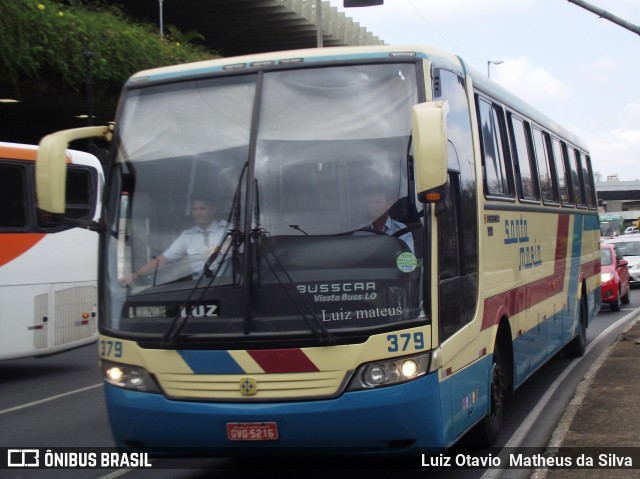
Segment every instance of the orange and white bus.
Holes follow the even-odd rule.
[[[37,214],[34,178],[37,146],[0,142],[0,360],[49,355],[95,342],[97,338],[97,258],[98,242],[96,233],[83,228],[45,223]],[[101,165],[94,156],[84,152],[69,150],[66,155],[66,181],[67,187],[66,214],[79,222],[96,220],[100,209],[100,196],[104,182]]]
[[[426,46],[378,46],[276,52],[162,68],[135,74],[125,85],[113,136],[100,247],[100,346],[108,411],[115,442],[122,447],[244,449],[261,446],[291,452],[291,447],[399,451],[408,448],[445,449],[472,430],[485,445],[499,436],[506,397],[559,351],[578,357],[585,351],[587,326],[600,309],[599,223],[589,152],[585,142],[472,69],[458,56]],[[203,241],[190,220],[191,199],[206,192],[215,204],[215,219],[226,232],[207,253],[178,256],[176,238],[191,242]],[[112,134],[106,127],[60,132],[43,139],[37,168],[46,176],[63,161],[60,155],[70,138]],[[62,215],[60,195],[44,181],[39,196],[43,209]]]

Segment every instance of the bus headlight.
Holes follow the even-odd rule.
[[[408,357],[398,358],[391,360],[366,364],[359,367],[356,372],[347,390],[353,391],[397,384],[413,380],[430,372],[431,353]]]
[[[114,386],[126,389],[155,393],[160,393],[159,389],[155,382],[146,370],[143,367],[111,363],[107,361],[102,361],[103,379],[108,383]]]

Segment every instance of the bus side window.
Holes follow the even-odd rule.
[[[65,213],[65,217],[80,220],[91,220],[95,213],[96,196],[98,195],[97,186],[96,188],[98,172],[92,166],[70,165],[67,168],[66,182]],[[40,231],[45,231],[51,233],[65,230],[71,227],[69,225],[59,224],[50,224],[43,222],[41,217],[37,216],[37,226]],[[31,181],[35,181],[34,174]]]
[[[586,202],[584,198],[584,192],[581,177],[580,159],[579,152],[572,147],[568,147],[569,157],[569,162],[571,174],[571,179],[574,197],[576,205],[586,205]]]
[[[539,193],[536,169],[534,159],[529,146],[529,125],[519,118],[509,114],[513,143],[513,154],[516,167],[516,177],[521,199],[534,201],[538,201],[540,197]]]
[[[66,201],[66,207],[65,216],[76,219],[90,219],[93,215],[93,199],[96,194],[93,187],[93,177],[89,168],[81,167],[76,168],[69,168],[67,172]]]
[[[553,158],[550,151],[550,145],[548,133],[544,133],[539,129],[535,127],[532,129],[535,151],[535,155],[537,160],[539,181],[543,200],[546,202],[558,202],[557,185],[555,170],[553,166]]]
[[[28,208],[26,194],[26,179],[25,168],[19,165],[0,162],[0,229],[6,231],[11,229],[16,230],[24,230],[28,224]]]
[[[560,142],[557,138],[553,138],[552,143],[553,148],[552,149],[555,162],[556,174],[558,181],[558,187],[561,204],[568,204],[572,203],[570,192],[570,180],[568,176],[568,169],[566,165],[566,161],[562,146]]]
[[[496,196],[513,197],[513,193],[510,164],[505,153],[503,112],[501,108],[491,104],[478,96],[478,120],[480,128],[480,135],[482,146],[482,154],[485,192],[489,196]]]
[[[590,157],[578,152],[578,154],[580,157],[580,162],[582,170],[582,177],[583,181],[586,200],[586,204],[590,207],[596,207],[596,202],[594,180],[591,165]]]

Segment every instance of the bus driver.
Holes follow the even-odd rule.
[[[386,194],[379,192],[371,192],[367,194],[367,202],[372,221],[367,228],[378,234],[383,234],[392,235],[401,230],[407,228],[404,223],[392,219],[389,215],[389,209],[392,205],[392,202]],[[411,232],[406,232],[398,237],[406,243],[412,253],[414,253],[414,242]],[[368,234],[366,231],[360,230],[353,234],[358,235]]]
[[[215,207],[213,201],[203,195],[193,195],[191,202],[191,214],[196,224],[191,228],[183,231],[161,255],[153,258],[131,274],[120,279],[121,284],[126,285],[143,275],[157,269],[169,262],[174,262],[186,257],[201,260],[191,262],[193,279],[197,279],[201,273],[206,259],[217,250],[228,230],[228,224],[225,220],[219,221],[214,219]],[[222,248],[228,247],[227,241]]]

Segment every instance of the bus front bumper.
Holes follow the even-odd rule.
[[[259,448],[299,448],[300,450],[331,453],[350,449],[378,451],[419,448],[440,451],[445,445],[445,426],[442,420],[437,374],[430,374],[419,379],[399,385],[369,390],[345,393],[339,397],[331,399],[291,402],[245,403],[181,401],[171,400],[162,395],[131,391],[105,384],[106,401],[113,435],[118,447],[140,447],[161,452],[189,453],[189,448],[200,450],[210,448],[230,451]],[[278,439],[274,440],[229,440],[227,431],[228,423],[276,423]]]

